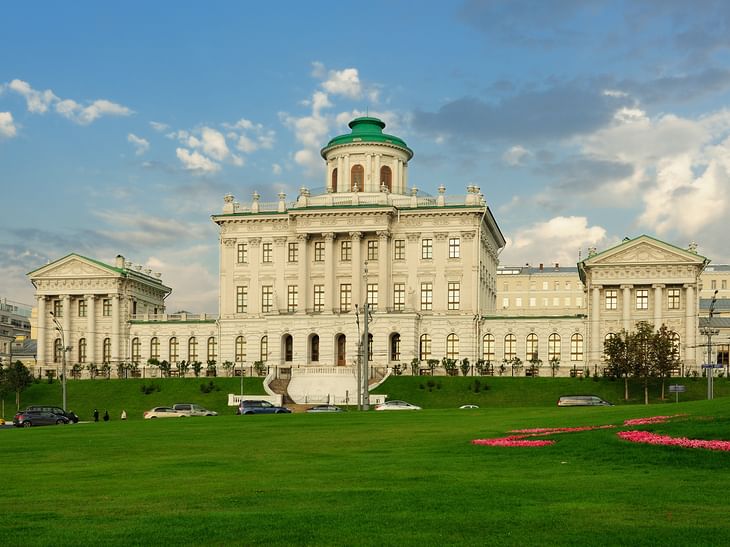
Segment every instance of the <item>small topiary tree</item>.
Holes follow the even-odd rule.
[[[551,371],[552,376],[555,377],[560,367],[560,362],[559,358],[555,357],[553,357],[549,362],[549,364]]]
[[[464,358],[461,362],[460,367],[463,376],[467,376],[470,370],[471,366],[469,361],[468,358]]]
[[[410,365],[411,369],[411,373],[413,376],[417,376],[419,372],[420,365],[420,361],[421,360],[416,357],[415,357],[411,360]]]
[[[197,361],[195,361],[191,363],[191,367],[193,370],[195,377],[199,377],[202,369],[202,362],[195,360]]]

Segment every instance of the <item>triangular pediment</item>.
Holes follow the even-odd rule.
[[[591,257],[584,261],[585,267],[590,267],[608,265],[669,264],[702,264],[706,262],[705,258],[697,254],[646,236],[641,236],[632,240],[628,240],[617,246]]]
[[[115,276],[119,275],[119,271],[113,267],[97,261],[92,260],[76,254],[72,254],[48,264],[28,274],[31,279],[72,278],[111,276]]]

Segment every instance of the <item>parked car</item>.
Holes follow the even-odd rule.
[[[282,406],[277,406],[267,401],[259,400],[244,400],[239,403],[237,414],[243,415],[258,414],[274,414],[291,413],[291,410]]]
[[[18,412],[14,417],[13,424],[17,427],[27,427],[47,425],[60,425],[69,424],[70,420],[66,416],[55,414],[51,412],[36,410]]]
[[[183,412],[177,411],[170,407],[156,407],[148,411],[144,412],[144,419],[169,418],[180,418],[189,416]]]
[[[217,412],[209,410],[197,404],[187,403],[178,403],[173,405],[173,410],[185,413],[189,416],[216,416],[219,414]]]
[[[459,409],[478,409],[479,407],[478,405],[472,404],[464,404],[459,407]]]
[[[4,418],[0,418],[0,426],[3,425],[5,425],[6,422],[5,422]]]
[[[417,406],[401,400],[390,400],[376,406],[375,409],[377,411],[400,410],[421,410],[421,407]]]
[[[563,407],[570,406],[614,406],[613,403],[608,402],[597,396],[591,395],[572,395],[570,396],[561,396],[557,402],[557,406]]]
[[[71,411],[66,412],[60,407],[54,406],[34,405],[26,407],[26,411],[35,411],[50,412],[54,414],[64,416],[74,423],[78,423],[79,419],[75,413]]]
[[[308,413],[323,413],[338,412],[342,412],[342,409],[340,407],[333,405],[318,405],[309,408],[305,411]]]

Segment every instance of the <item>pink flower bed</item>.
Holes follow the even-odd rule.
[[[682,416],[686,416],[686,414],[676,414],[678,415],[660,416],[656,416],[645,418],[641,418],[625,420],[623,426],[649,425],[663,423],[670,419]]]
[[[510,436],[501,438],[489,439],[477,439],[472,441],[472,444],[477,445],[486,446],[509,447],[539,447],[551,445],[555,443],[555,441],[547,440],[526,440],[520,435],[518,436]]]
[[[711,450],[730,451],[730,441],[708,440],[699,440],[680,437],[676,438],[644,431],[625,431],[616,434],[621,438],[630,442],[670,446],[679,446],[685,448],[698,448]]]
[[[614,428],[614,425],[601,425],[599,426],[566,427],[560,428],[534,428],[515,430],[510,431],[510,433],[519,433],[530,434],[530,436],[539,435],[549,435],[559,433],[579,432],[600,429]]]

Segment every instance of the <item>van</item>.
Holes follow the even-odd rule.
[[[558,399],[557,406],[614,406],[613,403],[608,402],[597,396],[591,395],[572,395],[570,396],[562,396]]]

